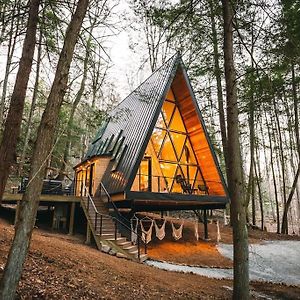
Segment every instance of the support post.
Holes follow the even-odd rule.
[[[16,225],[19,215],[20,209],[20,201],[17,201],[16,209],[15,210],[15,214],[14,225]]]
[[[86,239],[85,244],[90,244],[91,242],[91,231],[88,221],[87,222],[87,226]]]
[[[75,211],[75,207],[76,203],[74,202],[72,202],[71,207],[70,215],[69,226],[69,235],[73,235],[74,231],[74,221]]]
[[[208,240],[208,232],[207,217],[207,211],[208,210],[204,209],[204,239],[207,240]]]

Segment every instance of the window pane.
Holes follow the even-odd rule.
[[[151,140],[153,144],[154,149],[157,155],[158,155],[159,152],[165,136],[167,131],[155,128],[152,135]]]
[[[174,178],[172,187],[171,192],[174,193],[183,193],[183,189],[180,182],[176,182],[178,181]],[[181,176],[181,179],[184,180],[184,177],[180,169],[181,168],[178,168],[176,174],[175,178],[177,176]]]
[[[175,104],[167,101],[164,101],[164,103],[162,109],[163,115],[166,122],[167,127],[168,126],[172,115],[175,107]]]
[[[170,100],[171,101],[175,101],[175,98],[173,93],[171,89],[170,89],[167,94],[166,99]]]
[[[165,129],[166,127],[164,120],[161,113],[160,112],[156,125],[154,126]]]
[[[171,132],[170,133],[171,139],[175,148],[175,150],[178,158],[179,160],[185,143],[186,136],[182,134]]]
[[[193,150],[190,143],[188,139],[187,138],[184,148],[184,152],[183,150],[182,156],[180,160],[181,163],[190,164],[194,164],[196,165],[197,163]]]
[[[170,139],[168,135],[167,134],[163,144],[160,154],[160,159],[177,162],[177,158],[176,157],[175,152]]]
[[[170,189],[172,185],[173,180],[175,176],[175,173],[177,168],[177,164],[167,163],[160,163],[161,168],[163,175],[165,178],[167,186],[167,189]]]
[[[176,109],[170,125],[169,128],[172,130],[180,131],[181,132],[186,132],[182,118],[179,111],[177,107],[176,108]]]
[[[199,189],[199,186],[204,186],[204,181],[202,177],[199,169],[198,168],[197,174],[195,180],[194,187],[195,189]]]

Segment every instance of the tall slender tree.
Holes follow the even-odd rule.
[[[233,298],[246,300],[249,299],[249,291],[248,236],[246,221],[246,209],[243,194],[243,184],[241,168],[242,163],[241,156],[239,136],[239,123],[238,116],[239,112],[237,100],[237,83],[233,52],[233,9],[231,0],[222,0],[224,24],[224,60],[226,87],[227,113],[228,152],[230,155],[228,161],[228,183],[231,202],[233,235],[234,251],[234,281]]]
[[[46,163],[53,149],[53,140],[59,113],[67,87],[69,71],[76,43],[88,5],[89,0],[79,0],[74,14],[67,29],[63,47],[61,51],[54,79],[45,110],[42,117],[37,136],[31,162],[31,167],[28,185],[22,199],[21,203],[20,215],[17,223],[13,242],[9,254],[0,285],[0,299],[10,300],[14,299],[16,288],[21,276],[23,266],[28,250],[39,204],[39,200],[42,189],[44,175],[46,168]]]
[[[38,12],[40,0],[31,0],[30,4],[28,24],[26,34],[23,45],[22,57],[21,57],[18,71],[7,117],[0,147],[0,204],[3,195],[9,174],[9,170],[15,159],[17,142],[20,132],[26,92],[32,65],[36,41],[36,33],[38,21]]]

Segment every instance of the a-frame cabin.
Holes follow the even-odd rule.
[[[83,161],[74,168],[76,173],[75,182],[76,192],[78,196],[85,194],[87,190],[95,197],[99,196],[101,187],[104,187],[117,207],[128,208],[135,211],[195,210],[224,208],[229,201],[226,186],[215,154],[211,143],[185,68],[180,55],[175,55],[156,71],[114,109],[110,113],[110,117],[103,122]]]

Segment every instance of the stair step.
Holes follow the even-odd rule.
[[[127,239],[125,237],[121,237],[121,238],[116,241],[118,242],[116,242],[118,246],[122,246],[122,244],[127,243],[128,243]]]
[[[128,246],[124,246],[126,247],[122,246],[123,251],[124,250],[129,251],[137,250],[137,246],[135,245],[132,245]]]
[[[121,243],[127,240],[126,239],[125,237],[118,237],[116,241],[114,238],[114,237],[106,240],[111,241],[116,242],[116,243],[118,246],[120,242]]]
[[[100,236],[100,234],[96,234],[103,239],[110,241],[115,241],[115,235],[113,234],[107,234],[105,233]],[[120,239],[121,237],[121,235],[119,234],[117,234],[117,241],[119,237]]]
[[[130,253],[132,255],[137,255],[138,253],[138,249],[133,249],[135,250],[127,250],[129,254]]]
[[[140,262],[143,262],[148,259],[148,255],[146,254],[140,254]],[[138,258],[138,255],[136,255],[136,258]]]
[[[117,244],[124,249],[124,247],[126,247],[132,245],[132,243],[131,242],[126,240],[125,242],[119,243]]]

